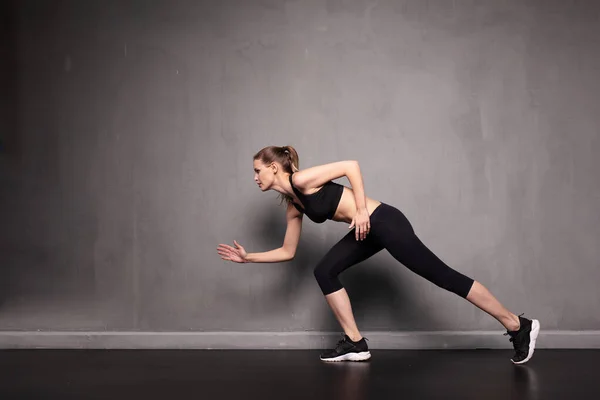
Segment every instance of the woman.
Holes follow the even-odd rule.
[[[337,277],[341,272],[384,249],[412,271],[433,283],[464,298],[498,320],[506,329],[516,353],[511,360],[514,364],[523,364],[532,357],[540,327],[539,322],[518,316],[509,311],[481,284],[449,267],[428,249],[417,237],[410,223],[401,211],[394,207],[365,196],[360,169],[357,161],[342,161],[313,167],[300,171],[297,151],[291,146],[270,146],[262,149],[254,157],[254,179],[262,191],[273,190],[279,192],[287,203],[287,228],[282,248],[260,253],[247,253],[244,248],[234,240],[234,247],[220,243],[217,250],[222,259],[239,263],[260,262],[281,262],[293,259],[297,248],[304,213],[314,222],[321,223],[327,220],[349,223],[350,232],[331,248],[314,269],[314,275],[327,301],[345,334],[334,349],[320,355],[322,361],[363,361],[371,357],[368,347],[356,325],[348,295]],[[331,181],[346,175],[352,189]]]

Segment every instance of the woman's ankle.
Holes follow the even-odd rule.
[[[520,328],[520,321],[517,315],[511,314],[508,318],[504,325],[507,330],[512,332],[513,331],[518,331]]]
[[[351,341],[355,342],[359,342],[362,338],[363,337],[359,334],[361,333],[354,333],[350,334],[346,333],[346,334],[351,340]]]

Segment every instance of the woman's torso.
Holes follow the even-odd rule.
[[[343,191],[333,217],[332,220],[339,222],[345,222],[350,224],[355,215],[357,210],[354,190],[351,188],[343,186]],[[382,203],[374,199],[366,197],[366,206],[369,216],[374,212],[373,211]],[[300,188],[295,187],[302,195],[309,196],[315,194],[323,188],[322,186],[315,188],[311,188],[304,190],[300,190]],[[301,207],[305,207],[302,202],[295,193],[294,195],[294,202]]]

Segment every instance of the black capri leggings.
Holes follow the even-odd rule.
[[[428,280],[436,285],[465,298],[468,294],[473,284],[474,280],[451,268],[442,261],[423,244],[415,234],[413,228],[408,220],[402,212],[396,208],[382,202],[374,211],[370,217],[371,230],[364,241],[356,241],[354,229],[350,232],[331,248],[314,269],[314,275],[324,295],[329,294],[344,288],[337,276],[342,272],[353,265],[363,261],[385,248],[396,259],[415,273]]]

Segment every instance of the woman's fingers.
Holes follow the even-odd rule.
[[[230,261],[234,261],[241,257],[240,256],[240,251],[242,248],[235,240],[234,243],[240,248],[238,249],[237,249],[231,246],[224,244],[219,244],[217,248],[217,251],[223,260]]]
[[[225,255],[226,256],[230,254],[231,254],[231,252],[227,250],[223,250],[220,249],[216,251],[221,255]]]
[[[362,223],[358,225],[357,224],[355,232],[356,240],[364,240],[368,234],[370,230],[370,225],[367,223]]]
[[[218,246],[217,249],[218,254],[222,256],[222,257],[226,257],[230,255],[232,251],[232,248],[229,246],[221,244],[221,245]]]
[[[225,244],[220,244],[217,248],[223,250],[221,251],[235,252],[238,250],[233,247]]]
[[[222,244],[218,246],[220,247],[227,250],[232,251],[235,249],[231,246],[225,244]]]
[[[359,212],[353,219],[349,229],[352,229],[352,227],[355,227],[355,237],[357,241],[366,239],[366,237],[370,230],[370,221],[369,217],[362,212]]]
[[[231,261],[232,259],[233,254],[231,251],[225,250],[218,250],[217,252],[223,260]]]

